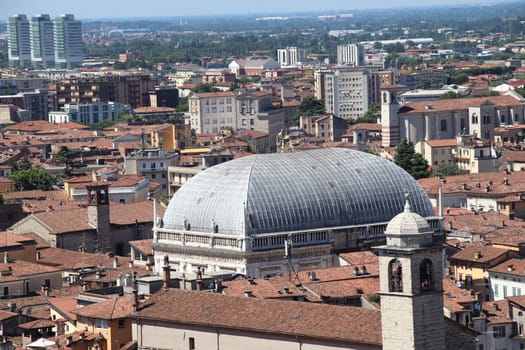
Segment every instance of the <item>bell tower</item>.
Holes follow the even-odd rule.
[[[88,224],[97,230],[97,239],[96,250],[99,252],[104,252],[111,251],[110,232],[110,219],[108,193],[109,195],[109,185],[105,184],[91,183],[93,184],[86,185],[88,205]]]
[[[392,146],[396,146],[401,142],[400,129],[400,119],[398,114],[399,110],[399,104],[397,100],[398,87],[394,86],[382,88],[380,93],[381,95],[381,113],[382,135],[382,146],[387,147]]]
[[[425,219],[416,213],[412,212],[407,195],[404,213],[399,214],[390,221],[385,232],[386,236],[386,245],[373,248],[379,256],[381,311],[383,350],[421,350],[426,349],[445,350],[445,327],[443,311],[443,264],[442,260],[443,238],[435,235]]]

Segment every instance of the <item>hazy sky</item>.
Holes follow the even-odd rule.
[[[247,0],[153,0],[147,1],[141,0],[8,0],[0,0],[0,11],[6,18],[18,13],[30,16],[40,13],[48,13],[52,17],[71,12],[77,18],[105,18],[182,16],[266,13],[275,15],[290,12],[322,11],[335,11],[370,8],[388,8],[400,6],[407,6],[465,4],[475,4],[484,2],[480,0],[367,0]],[[494,0],[490,3],[504,2],[504,0]]]

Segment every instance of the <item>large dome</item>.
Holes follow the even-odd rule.
[[[293,231],[387,222],[404,210],[404,194],[408,191],[412,210],[424,217],[434,216],[433,208],[427,195],[417,182],[406,172],[392,162],[368,153],[339,148],[331,148],[291,153],[259,154],[234,160],[209,168],[195,176],[176,192],[168,206],[163,219],[164,228],[208,232],[216,231],[220,234],[243,236],[264,233]]]

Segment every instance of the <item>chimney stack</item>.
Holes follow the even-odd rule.
[[[118,258],[116,257],[114,257],[113,262],[113,267],[114,269],[118,268]]]
[[[136,312],[138,309],[138,295],[137,284],[137,280],[134,280],[132,289],[132,293],[133,297],[132,300],[132,308],[133,312]]]
[[[163,288],[165,289],[169,289],[170,279],[170,271],[169,258],[166,254],[166,256],[164,256],[163,277]]]

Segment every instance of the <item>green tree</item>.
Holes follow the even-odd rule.
[[[394,158],[395,163],[406,171],[412,176],[416,179],[428,177],[430,173],[428,169],[428,163],[426,159],[420,154],[415,152],[414,146],[412,142],[408,142],[405,138],[396,148],[396,154]]]
[[[312,96],[306,96],[301,102],[298,106],[296,110],[296,121],[302,116],[309,116],[322,115],[326,113],[324,107],[323,101],[319,100]]]
[[[8,177],[15,182],[15,186],[16,190],[20,191],[25,190],[50,190],[52,186],[56,182],[56,178],[51,175],[44,169],[40,167],[36,167],[32,169],[21,170],[15,171]]]
[[[459,94],[453,91],[449,91],[444,94],[440,96],[440,99],[455,99],[463,97]]]
[[[431,174],[431,176],[438,176],[436,175],[448,176],[461,175],[467,173],[463,170],[459,168],[456,163],[441,163],[433,167]]]
[[[54,163],[58,164],[65,165],[64,172],[66,176],[70,176],[73,169],[76,169],[86,167],[87,165],[78,159],[81,154],[81,150],[71,150],[66,146],[62,146],[57,154],[52,157]]]
[[[188,112],[189,110],[189,105],[188,98],[186,97],[178,99],[180,100],[176,108],[176,111],[179,112]]]

